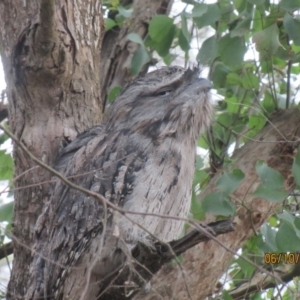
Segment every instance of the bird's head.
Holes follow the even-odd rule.
[[[107,128],[113,130],[126,129],[150,136],[157,139],[167,135],[180,137],[183,135],[197,139],[201,131],[209,125],[212,113],[212,107],[210,99],[210,95],[211,83],[207,79],[199,78],[199,69],[186,69],[176,66],[171,67],[166,67],[149,73],[142,77],[137,79],[123,89],[123,90],[111,107],[108,117]]]

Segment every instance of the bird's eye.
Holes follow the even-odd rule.
[[[165,91],[160,91],[157,93],[155,94],[158,96],[166,96],[170,94],[171,92],[171,90],[163,90]]]

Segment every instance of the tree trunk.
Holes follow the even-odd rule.
[[[102,110],[100,82],[100,49],[104,30],[101,7],[101,2],[88,0],[76,1],[56,1],[52,0],[32,1],[15,1],[5,0],[0,3],[1,53],[6,78],[9,103],[9,120],[12,131],[28,148],[38,158],[51,165],[63,143],[73,139],[78,133],[101,122],[102,116]],[[49,196],[49,182],[51,178],[49,173],[35,164],[15,146],[14,150],[15,170],[15,177],[14,181],[15,193],[14,217],[13,221],[14,263],[9,288],[9,299],[21,299],[26,290],[28,275],[28,269],[31,259],[31,248],[34,236],[34,225],[43,205]]]

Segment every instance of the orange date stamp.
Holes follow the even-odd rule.
[[[298,263],[300,260],[300,253],[286,253],[288,252],[276,253],[268,252],[264,254],[264,263],[267,264],[278,264],[282,262],[286,264],[298,264]]]

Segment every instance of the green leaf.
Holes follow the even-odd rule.
[[[191,16],[194,17],[194,18],[203,16],[208,10],[208,5],[203,3],[196,3],[194,6],[193,10],[192,11]]]
[[[205,40],[202,45],[197,56],[197,61],[198,61],[203,64],[209,64],[213,62],[218,55],[218,45],[217,40],[215,35]]]
[[[229,73],[226,77],[226,83],[229,85],[241,85],[242,81],[242,80],[241,76],[236,73]]]
[[[193,18],[198,28],[202,28],[205,26],[211,25],[213,24],[221,18],[221,13],[219,8],[217,4],[210,4],[205,6],[207,6],[207,11],[203,13],[200,17],[195,17]]]
[[[108,94],[108,100],[110,103],[113,102],[120,93],[122,89],[122,87],[120,86],[116,86],[112,88]]]
[[[265,0],[248,0],[246,1],[254,5],[260,5],[264,4]]]
[[[283,252],[290,252],[299,251],[300,247],[300,240],[295,231],[287,222],[283,221],[277,232],[276,237],[276,243],[278,247],[279,250]]]
[[[300,21],[296,19],[295,19],[288,13],[286,13],[284,17],[284,19],[283,23],[286,30],[288,34],[290,39],[296,44],[294,45],[300,45]]]
[[[179,32],[178,42],[179,40],[179,45],[183,51],[187,52],[190,48],[190,46],[189,42],[184,35],[181,29]]]
[[[262,227],[261,230],[261,232],[264,237],[258,244],[258,246],[262,251],[267,252],[275,252],[277,251],[276,238],[277,231],[272,228],[272,227],[265,223]]]
[[[118,24],[113,20],[109,18],[105,18],[105,28],[107,32],[109,30]]]
[[[181,16],[181,29],[182,33],[188,42],[189,42],[191,38],[189,30],[188,31],[187,19],[184,15],[183,13]]]
[[[131,71],[134,76],[138,75],[142,69],[144,65],[150,61],[150,56],[145,47],[141,45],[133,55],[131,63]]]
[[[278,28],[276,24],[274,24],[261,31],[254,34],[252,39],[256,46],[256,50],[261,54],[261,58],[264,59],[270,59],[270,57],[276,53],[278,49],[281,45],[279,41],[279,32]]]
[[[140,36],[138,34],[134,33],[131,33],[127,35],[127,38],[133,42],[137,43],[141,45],[144,45],[144,43]]]
[[[108,0],[109,3],[114,7],[115,7],[121,2],[118,0]]]
[[[173,23],[174,20],[164,15],[157,15],[150,21],[149,28],[149,33],[151,40],[148,44],[153,47],[158,53],[162,57],[167,55],[171,46],[173,39],[174,38],[176,29]]]
[[[248,8],[248,4],[247,1],[243,0],[235,0],[233,1],[235,6],[235,7],[239,14],[243,13],[246,9],[247,6]]]
[[[1,135],[0,133],[0,145],[4,143],[5,141],[9,139],[9,138],[6,134],[2,133]]]
[[[194,192],[192,195],[191,208],[190,210],[193,215],[193,218],[199,220],[203,219],[205,215],[205,214],[203,210],[202,205],[197,196],[196,196]]]
[[[278,223],[278,218],[277,217],[273,215],[273,216],[270,217],[268,221],[268,223],[271,225],[269,226],[277,227]]]
[[[117,6],[117,8],[120,14],[126,18],[127,18],[131,17],[133,12],[133,8],[131,8],[127,10],[123,7],[121,6]]]
[[[281,212],[283,213],[278,214],[278,217],[279,219],[284,221],[291,226],[294,227],[294,225],[295,217],[288,212],[286,211]]]
[[[294,224],[296,229],[299,230],[300,230],[300,217],[299,216],[295,216],[297,217],[294,217]],[[298,236],[300,235],[298,234],[297,234]]]
[[[200,183],[201,184],[207,180],[209,176],[208,173],[207,173],[203,170],[196,170],[195,172],[194,179],[193,183],[196,184]]]
[[[8,180],[12,179],[13,173],[13,160],[11,155],[6,153],[6,151],[4,150],[0,150],[0,180]]]
[[[300,186],[300,147],[298,147],[298,150],[293,163],[292,168],[292,173],[294,177],[296,183],[299,188]]]
[[[229,25],[230,26],[229,24],[235,16],[236,15],[231,12],[233,12],[235,8],[234,7],[233,1],[228,0],[218,1],[218,6],[220,10],[221,14],[221,18],[220,21],[221,21],[218,27],[218,31],[220,28],[223,31],[227,29],[227,25],[230,29]]]
[[[207,142],[207,140],[203,134],[198,141],[198,144],[197,145],[202,148],[205,149],[209,149],[210,147]]]
[[[250,16],[246,18],[241,20],[234,28],[230,33],[230,35],[232,38],[235,37],[242,37],[246,34],[250,32],[250,28],[252,20],[252,17]]]
[[[259,78],[255,75],[252,73],[245,73],[247,74],[243,74],[242,79],[242,84],[245,89],[258,89],[259,85]]]
[[[264,98],[262,102],[262,105],[264,109],[265,110],[270,114],[272,114],[275,110],[276,109],[275,100],[273,98],[272,94],[268,91],[266,91],[264,95]]]
[[[282,292],[281,295],[282,299],[293,299],[293,298],[295,295],[295,291],[290,289],[286,289],[283,294]],[[274,291],[273,292],[271,288],[269,291],[269,295],[268,296],[270,295],[269,299],[272,299]]]
[[[11,223],[13,212],[13,207],[14,201],[11,201],[11,202],[4,204],[3,203],[0,207],[0,222],[7,221],[7,222]]]
[[[168,53],[168,54],[162,57],[163,59],[163,63],[164,61],[165,65],[169,66],[175,59],[177,56],[171,53]]]
[[[275,24],[278,25],[279,28],[281,28],[282,21],[285,14],[285,11],[277,6],[273,6],[270,11],[268,15],[265,19],[264,22],[261,22],[263,27],[260,29],[263,29]]]
[[[123,15],[119,14],[118,13],[115,17],[115,20],[119,27],[121,27],[126,19]]]
[[[244,55],[245,54],[247,49],[244,42],[244,38],[238,37],[231,38],[229,33],[220,39],[220,40],[218,44],[218,50],[222,60],[226,65],[231,66],[236,66],[240,65],[243,61]]]
[[[228,291],[224,290],[222,290],[222,299],[225,300],[233,300],[233,298],[229,293]]]
[[[256,197],[262,198],[267,200],[271,202],[278,202],[282,201],[287,197],[289,193],[286,191],[282,189],[271,189],[266,187],[262,185],[260,185],[253,194]]]
[[[151,39],[157,42],[163,42],[164,40],[172,29],[174,27],[173,22],[174,20],[164,15],[156,15],[151,21],[149,25],[149,32]]]
[[[219,114],[217,118],[217,121],[224,126],[221,127],[229,127],[231,125],[232,121],[232,115],[226,112],[222,112],[224,113]]]
[[[256,136],[256,135],[265,125],[267,121],[265,116],[263,115],[250,115],[249,118],[248,127],[250,130],[247,134],[248,137],[252,137]]]
[[[298,10],[300,6],[300,0],[281,0],[279,4],[280,8],[285,10],[290,11]]]
[[[196,164],[195,169],[198,170],[202,168],[204,166],[203,157],[199,155],[196,155]]]
[[[260,160],[259,160],[256,165],[256,171],[259,176],[260,179],[263,186],[270,189],[278,189],[283,188],[283,178],[281,174],[277,171],[269,167],[264,161]]]
[[[243,275],[244,279],[247,278],[251,278],[253,274],[254,270],[255,272],[255,267],[250,263],[244,260],[245,259],[238,258],[236,261],[236,263],[240,266],[244,276]],[[243,250],[243,256],[246,257],[250,258],[247,250]],[[251,253],[250,256],[252,256]]]
[[[226,84],[226,78],[228,74],[229,72],[230,74],[230,70],[224,63],[216,61],[218,62],[214,63],[211,71],[212,73],[212,79],[215,88],[223,88]]]
[[[230,113],[234,114],[238,113],[240,107],[240,103],[237,97],[233,96],[234,97],[226,98],[227,107],[227,111]]]
[[[224,192],[229,193],[233,193],[239,186],[243,180],[245,176],[243,172],[239,169],[234,169],[233,171],[229,173],[225,172],[217,181],[216,185],[218,189],[222,190]]]
[[[283,185],[283,179],[281,174],[277,171],[273,169],[268,166],[262,161],[258,161],[256,165],[256,171],[261,181],[261,184],[256,190],[253,194],[255,197],[259,197],[273,202],[283,201],[288,195],[288,192],[284,190]]]
[[[202,203],[203,210],[208,213],[211,213],[217,215],[229,216],[234,214],[235,212],[235,207],[230,201],[230,196],[225,193],[219,192],[215,192],[210,194],[205,197]]]
[[[190,43],[191,37],[189,31],[188,32],[187,20],[184,14],[181,14],[181,29],[179,33],[179,44],[182,50],[184,51],[188,51],[190,48]]]

